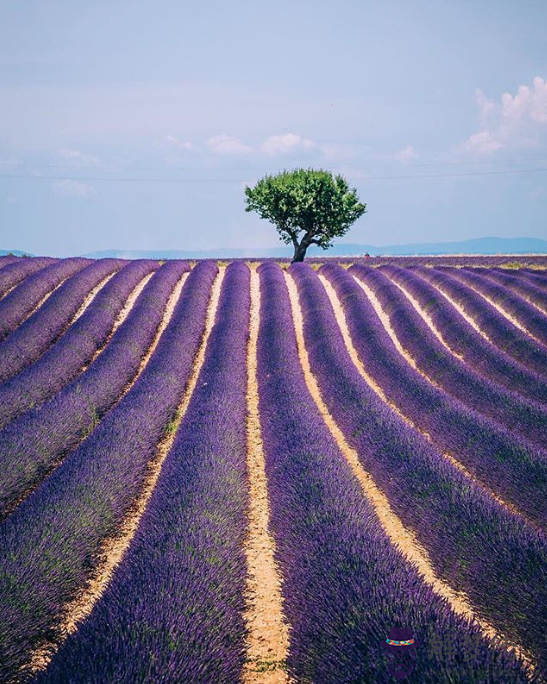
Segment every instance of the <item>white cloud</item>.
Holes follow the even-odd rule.
[[[251,152],[252,150],[251,146],[246,145],[239,139],[235,137],[226,135],[219,135],[209,138],[206,142],[207,146],[212,152],[222,154],[245,154]]]
[[[72,179],[65,179],[63,180],[54,182],[52,185],[54,192],[58,195],[63,197],[90,198],[94,193],[94,189],[91,185]]]
[[[98,158],[94,155],[89,155],[85,154],[78,150],[68,149],[62,149],[57,152],[61,157],[67,160],[72,161],[79,165],[88,166],[96,166],[99,162]]]
[[[394,158],[399,161],[403,163],[411,161],[418,158],[418,155],[415,149],[412,145],[409,145],[395,153]]]
[[[274,135],[265,139],[260,146],[261,151],[269,155],[275,156],[310,150],[319,148],[318,144],[313,141],[292,133],[278,135]]]
[[[490,99],[478,88],[475,92],[475,100],[479,109],[479,122],[481,129],[470,137],[459,148],[460,152],[482,155],[488,155],[502,148],[516,150],[536,147],[547,143],[547,81],[538,76],[533,79],[532,86],[520,85],[514,96],[509,93],[502,94],[500,103]]]
[[[178,148],[178,149],[191,150],[195,149],[193,144],[189,141],[182,141],[171,135],[167,135],[166,139],[170,144]]]

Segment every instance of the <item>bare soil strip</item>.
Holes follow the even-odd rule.
[[[29,319],[47,300],[52,294],[68,280],[68,277],[62,280],[54,287],[50,291],[44,295],[41,299],[25,318],[23,319],[19,325]]]
[[[263,444],[261,433],[257,376],[257,345],[260,317],[260,294],[259,277],[255,268],[251,268],[251,304],[247,367],[248,371],[247,386],[247,469],[249,478],[250,496],[248,515],[249,529],[245,548],[248,572],[245,620],[248,632],[247,639],[247,659],[242,678],[244,684],[285,684],[290,680],[284,668],[289,644],[288,628],[284,618],[280,575],[274,559],[275,543],[269,532],[269,501]]]
[[[378,299],[372,289],[358,278],[353,276],[354,280],[364,291],[387,332],[398,351],[412,367],[416,371],[433,386],[440,388],[438,384],[421,370],[417,365],[414,359],[402,346],[396,334],[391,325],[390,318],[384,311]],[[332,303],[332,295],[337,299],[334,291],[332,287],[325,277],[320,275],[320,278],[328,293]]]
[[[488,336],[478,325],[474,318],[467,314],[462,306],[457,302],[446,292],[438,285],[433,283],[430,283],[457,311],[469,324],[473,329],[483,337],[486,341],[491,342],[490,338]]]
[[[522,332],[530,337],[540,344],[544,344],[539,340],[530,332],[513,316],[501,306],[494,301],[488,296],[473,287],[468,283],[464,283],[478,295],[494,308],[503,316]]]
[[[85,311],[98,293],[116,273],[115,272],[108,275],[93,288],[88,294],[85,298],[80,307],[70,322],[68,327],[74,324],[78,319]]]
[[[342,306],[331,283],[323,276],[318,275],[325,288],[330,301],[347,350],[354,364],[361,375],[384,402],[388,404],[407,424],[426,438],[430,443],[434,443],[429,433],[419,427],[394,404],[388,400],[382,390],[368,374],[353,344]],[[450,453],[450,452],[438,450],[458,470],[486,492],[491,497],[507,510],[520,518],[535,529],[543,533],[543,531],[536,522],[531,520],[512,504],[506,501],[485,484],[479,480],[459,461]],[[389,319],[381,307],[380,303],[370,289],[365,284],[367,295],[370,290],[372,296],[371,300],[379,317],[389,333],[395,335],[394,330],[387,328],[386,321],[389,325]],[[408,361],[411,357],[407,357],[406,352],[399,350],[400,344],[397,348]],[[422,373],[425,378],[430,382],[429,378]],[[359,281],[360,286],[365,285]]]
[[[448,601],[453,611],[475,622],[480,628],[484,636],[489,639],[500,635],[491,624],[477,615],[466,594],[455,590],[436,574],[428,553],[411,530],[406,527],[392,509],[387,497],[377,486],[370,475],[361,465],[357,452],[349,445],[340,429],[334,420],[322,398],[317,382],[311,370],[303,333],[303,318],[296,285],[290,274],[285,274],[290,297],[299,355],[308,388],[318,407],[326,424],[360,484],[365,495],[373,506],[382,527],[390,540],[419,571],[427,584],[431,586],[434,592]],[[510,647],[523,658],[529,668],[532,672],[534,667],[532,658],[520,644],[511,643]]]
[[[404,287],[394,280],[390,281],[399,288],[413,306],[416,311],[424,321],[435,336],[444,347],[454,356],[461,360],[465,360],[463,356],[452,349],[445,340],[440,332],[435,325],[431,317],[427,312],[423,310],[418,300],[414,298],[412,294],[405,289]]]
[[[81,622],[92,612],[93,608],[104,592],[116,568],[120,563],[134,536],[161,472],[162,466],[174,442],[178,428],[187,410],[203,364],[208,340],[215,321],[225,269],[221,267],[212,288],[203,337],[196,356],[192,373],[175,414],[176,418],[173,424],[173,429],[159,442],[155,456],[148,465],[148,472],[141,490],[117,532],[116,536],[106,539],[99,555],[99,561],[86,585],[78,596],[65,607],[64,616],[59,627],[61,637],[54,642],[46,643],[34,652],[27,671],[36,672],[46,668],[54,654],[70,634],[75,632]],[[171,296],[169,319],[182,288],[186,273],[174,289],[179,291],[177,297]]]
[[[183,274],[175,286],[167,302],[162,320],[151,345],[143,358],[135,375],[126,386],[120,395],[108,410],[111,411],[131,389],[146,366],[172,316],[176,304],[181,294],[182,288],[189,272]],[[6,510],[3,519],[12,514],[42,483],[42,479],[27,490]],[[53,463],[47,473],[47,477],[60,465],[67,456],[67,454],[65,454]],[[72,450],[77,449],[79,445],[89,435],[85,435],[81,440]]]
[[[125,304],[119,313],[109,334],[103,345],[96,350],[88,364],[82,367],[82,372],[86,370],[89,366],[104,350],[110,341],[115,332],[126,319],[133,307],[137,299],[154,274],[156,272],[153,272],[146,275],[130,294]]]

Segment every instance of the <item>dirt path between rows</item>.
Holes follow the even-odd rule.
[[[486,484],[477,479],[466,467],[449,452],[445,451],[433,441],[429,433],[418,426],[395,405],[386,398],[383,391],[367,373],[353,344],[342,307],[334,289],[330,283],[324,276],[320,275],[319,277],[327,291],[336,319],[344,340],[346,348],[353,362],[362,376],[376,393],[411,427],[425,437],[430,443],[434,444],[439,451],[453,466],[482,489],[493,499],[512,514],[517,516],[536,530],[544,532],[535,522],[531,520],[512,504],[501,497]],[[415,368],[414,360],[401,346],[386,314],[378,300],[370,288],[356,278],[356,280],[361,286],[369,298],[377,314],[400,354]],[[424,373],[419,371],[428,382],[442,391],[444,391]]]
[[[105,349],[116,331],[126,319],[133,308],[137,299],[154,274],[156,272],[151,272],[144,277],[137,285],[129,295],[125,303],[116,318],[112,328],[105,341],[94,353],[88,364],[83,366],[81,372],[84,372],[89,366]]]
[[[247,387],[247,466],[250,488],[250,496],[248,516],[249,531],[245,549],[248,569],[245,619],[248,632],[247,643],[247,660],[242,679],[245,684],[284,684],[290,680],[283,666],[287,657],[289,641],[287,625],[284,618],[280,575],[275,560],[275,543],[269,532],[269,501],[264,452],[260,423],[257,375],[257,343],[260,319],[260,293],[259,276],[255,269],[251,268],[251,305],[247,368],[248,372]]]
[[[27,671],[34,672],[45,669],[53,656],[68,636],[76,631],[80,623],[92,612],[93,608],[104,592],[116,568],[120,563],[136,532],[140,521],[160,475],[162,466],[174,442],[178,428],[187,410],[203,364],[208,341],[216,316],[225,269],[221,267],[213,285],[208,308],[204,333],[194,363],[194,367],[180,403],[175,413],[176,417],[168,434],[159,442],[155,457],[148,463],[148,472],[140,493],[129,510],[119,528],[116,536],[105,540],[99,555],[100,560],[82,591],[75,599],[66,605],[59,629],[61,637],[55,641],[47,643],[34,652]],[[156,343],[172,317],[173,311],[188,273],[185,273],[176,286],[169,300],[160,329],[157,334]],[[149,349],[148,359],[152,353]]]
[[[285,273],[290,299],[299,355],[307,386],[319,409],[328,428],[362,488],[364,494],[370,502],[378,517],[380,525],[392,543],[400,550],[407,560],[417,568],[424,580],[436,594],[446,599],[454,612],[476,623],[485,637],[491,639],[501,634],[490,623],[478,616],[465,593],[457,591],[436,574],[428,553],[410,529],[404,526],[401,520],[392,509],[388,499],[361,464],[357,452],[348,443],[324,402],[317,382],[312,372],[305,344],[303,329],[303,318],[296,285],[290,273]],[[523,658],[529,669],[533,671],[533,660],[521,645],[513,642],[509,645]],[[352,344],[353,354],[348,347],[353,359],[358,361],[362,368],[355,349]],[[344,316],[339,304],[339,315]]]

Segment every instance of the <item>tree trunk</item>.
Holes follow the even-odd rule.
[[[302,242],[297,245],[296,244],[293,258],[292,263],[299,262],[303,262],[306,252],[308,245]]]

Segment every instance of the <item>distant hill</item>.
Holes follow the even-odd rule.
[[[308,256],[354,256],[368,252],[372,256],[396,256],[460,254],[547,254],[547,241],[539,238],[507,238],[485,237],[461,241],[432,243],[417,243],[380,246],[340,243],[325,252],[316,247],[311,247],[308,251]],[[205,250],[110,250],[98,251],[83,255],[92,258],[103,258],[107,257],[167,259],[242,258],[288,257],[292,256],[292,248],[281,246],[274,248],[251,249],[235,248],[221,248]]]
[[[9,254],[11,254],[15,256],[24,256],[22,255],[30,256],[34,256],[34,255],[27,252],[24,252],[20,250],[1,250],[0,248],[0,256],[5,256]]]

